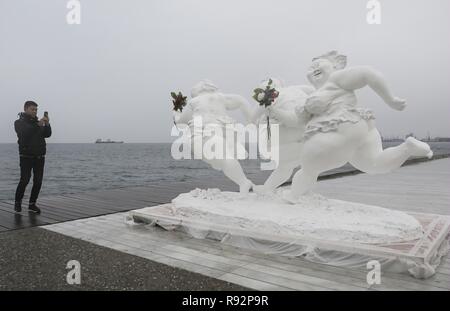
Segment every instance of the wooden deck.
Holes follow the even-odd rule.
[[[279,256],[265,255],[224,245],[213,241],[197,240],[180,233],[168,232],[158,228],[145,228],[125,225],[124,220],[127,213],[119,213],[92,218],[78,219],[91,216],[93,212],[98,215],[117,212],[165,203],[180,193],[198,187],[204,188],[218,186],[225,190],[237,190],[231,183],[223,179],[183,183],[174,183],[166,186],[156,185],[107,191],[100,191],[78,195],[57,196],[41,200],[45,215],[35,217],[35,223],[54,223],[72,219],[78,220],[51,225],[44,228],[155,261],[192,271],[259,290],[442,290],[446,291],[450,289],[450,259],[448,254],[433,277],[426,280],[418,280],[408,275],[394,274],[383,274],[381,284],[369,287],[366,282],[367,271],[316,264],[299,259]],[[405,167],[391,174],[372,176],[363,174],[349,177],[326,180],[319,183],[317,191],[329,197],[377,205],[400,210],[450,215],[450,191],[448,187],[450,180],[450,159],[442,159]],[[31,225],[33,217],[23,216],[23,226]],[[12,211],[12,203],[6,203],[1,207]]]
[[[131,228],[123,223],[128,210],[166,203],[179,194],[195,188],[219,187],[224,190],[237,190],[233,184],[224,178],[165,184],[150,184],[144,187],[127,188],[66,195],[42,197],[39,201],[44,213],[38,216],[24,212],[18,215],[13,213],[13,202],[0,202],[0,231],[19,229],[35,226],[50,225],[42,227],[55,231],[152,260],[260,290],[450,290],[450,260],[448,254],[434,276],[427,280],[417,280],[407,275],[391,274],[382,276],[382,284],[370,287],[366,283],[366,271],[326,266],[309,262],[299,259],[264,255],[223,245],[213,241],[197,240],[178,233],[166,232],[157,228]],[[395,209],[449,215],[450,191],[448,187],[450,180],[450,159],[442,159],[404,167],[394,173],[387,175],[369,176],[364,174],[320,181],[317,191],[329,197],[383,206]]]

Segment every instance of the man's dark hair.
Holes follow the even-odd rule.
[[[38,105],[36,102],[32,101],[26,101],[24,105],[24,109],[25,111],[28,107],[33,106],[37,107]]]

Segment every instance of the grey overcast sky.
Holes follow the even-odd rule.
[[[403,135],[412,131],[418,136],[450,136],[450,0],[381,0],[381,25],[370,25],[366,23],[367,0],[271,0],[82,0],[81,25],[67,25],[67,0],[0,0],[0,142],[16,142],[13,123],[25,100],[33,99],[40,104],[40,112],[49,111],[55,133],[49,142],[92,142],[99,137],[136,142],[169,142],[172,123],[169,91],[180,90],[188,94],[192,85],[202,78],[210,78],[225,92],[242,94],[251,102],[252,89],[267,76],[281,77],[287,84],[306,83],[305,72],[312,58],[334,48],[347,55],[349,65],[370,65],[383,72],[396,95],[407,99],[409,105],[404,112],[393,111],[367,88],[358,92],[360,105],[375,110],[379,131],[386,136]]]

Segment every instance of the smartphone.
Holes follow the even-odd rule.
[[[46,110],[44,113],[44,117],[47,118],[48,118],[48,113]]]

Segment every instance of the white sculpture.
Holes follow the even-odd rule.
[[[245,147],[237,142],[237,146],[230,146],[226,139],[226,132],[230,130],[225,127],[228,124],[232,124],[237,122],[229,116],[228,111],[239,109],[244,113],[246,119],[250,119],[250,114],[247,101],[243,96],[232,94],[224,94],[219,91],[218,87],[208,80],[202,80],[193,87],[191,93],[191,98],[187,104],[188,107],[182,111],[174,111],[174,121],[177,123],[186,123],[190,126],[192,135],[191,140],[195,158],[200,159],[209,164],[215,169],[221,171],[230,179],[238,185],[241,193],[248,193],[254,184],[247,179],[238,160],[225,158],[219,159],[209,159],[205,158],[202,152],[202,148],[195,148],[195,145],[200,145],[213,144],[223,146],[229,150],[229,154],[234,154],[235,147],[240,148],[245,152]],[[197,117],[202,123],[202,127],[196,127],[194,122]],[[214,131],[214,128],[220,128],[220,131]],[[212,135],[206,135],[210,130]]]
[[[202,159],[216,169],[223,171],[226,176],[239,185],[241,193],[247,193],[252,189],[261,194],[271,192],[288,180],[295,168],[301,166],[301,170],[294,175],[292,182],[292,190],[284,195],[285,200],[293,204],[313,187],[322,172],[337,168],[347,163],[366,173],[373,174],[387,173],[399,167],[411,156],[433,156],[429,145],[410,137],[401,145],[383,150],[380,134],[375,127],[374,116],[370,110],[357,107],[355,90],[369,86],[394,110],[403,110],[406,106],[405,100],[393,96],[380,73],[368,67],[354,67],[346,69],[346,57],[333,51],[315,58],[306,76],[313,86],[297,86],[283,87],[279,80],[271,79],[279,94],[273,104],[266,108],[258,107],[253,113],[249,112],[246,99],[239,95],[221,93],[213,83],[207,80],[199,82],[192,90],[188,110],[174,112],[174,120],[178,123],[188,123],[192,129],[192,145],[209,143],[222,144],[234,154],[235,147],[245,149],[239,142],[232,142],[237,146],[230,146],[225,140],[226,132],[225,125],[237,122],[228,115],[227,111],[241,109],[247,120],[253,122],[263,114],[269,117],[271,122],[262,118],[259,122],[279,123],[280,127],[279,153],[280,157],[277,167],[263,186],[255,186],[246,177],[237,159],[207,159],[194,148],[194,157]],[[225,129],[221,133],[208,136],[202,132],[205,127],[219,127]],[[201,117],[203,124],[200,129],[193,127],[195,117]]]
[[[299,155],[299,162],[302,168],[293,176],[291,192],[284,195],[287,201],[294,203],[314,186],[320,173],[340,167],[348,162],[361,171],[371,174],[377,174],[386,173],[398,168],[411,156],[433,156],[429,145],[410,137],[401,145],[383,150],[381,137],[374,123],[374,117],[370,110],[358,108],[355,90],[368,86],[380,96],[384,102],[394,109],[401,111],[406,107],[406,101],[393,96],[381,74],[368,67],[354,67],[346,69],[346,57],[333,51],[315,58],[307,74],[308,79],[316,90],[310,94],[302,111],[297,111],[301,118],[309,119],[305,131],[304,138]]]

